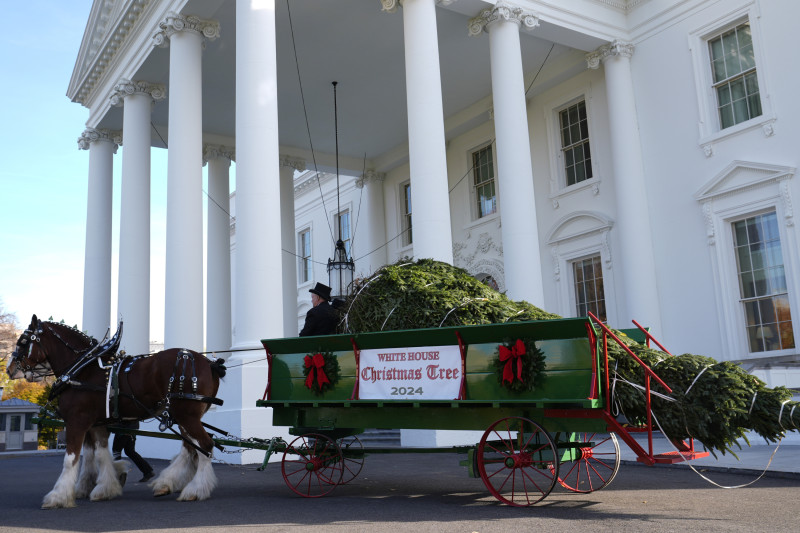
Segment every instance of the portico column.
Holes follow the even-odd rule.
[[[79,149],[89,150],[89,168],[86,229],[82,329],[92,336],[101,339],[108,329],[110,322],[111,290],[112,201],[113,179],[113,157],[121,140],[119,133],[103,129],[87,128],[78,140]]]
[[[523,68],[519,35],[520,23],[530,28],[538,26],[538,19],[519,8],[513,8],[501,1],[495,7],[486,9],[469,23],[470,35],[478,35],[483,31],[489,32],[491,70],[497,161],[499,203],[507,293],[514,300],[525,300],[540,307],[544,307],[544,299],[538,226],[536,214]]]
[[[216,38],[219,34],[219,26],[217,22],[171,13],[160,24],[154,40],[157,45],[170,47],[170,83],[166,236],[165,317],[164,348],[181,347],[199,350],[203,348],[203,284],[202,201],[202,73],[201,64],[203,40]]]
[[[296,337],[298,333],[297,300],[297,266],[295,226],[294,185],[294,171],[304,171],[306,167],[305,160],[286,156],[280,156],[280,191],[282,264],[284,289],[283,302],[284,337]]]
[[[129,355],[149,353],[150,257],[150,154],[151,145],[150,116],[153,102],[165,98],[164,86],[141,81],[120,80],[111,97],[112,105],[123,105],[123,150],[121,188],[118,294],[118,317],[125,322],[121,346]]]
[[[368,169],[356,182],[356,187],[365,189],[365,223],[361,225],[366,233],[365,241],[367,244],[363,252],[358,253],[364,258],[358,260],[357,271],[359,276],[367,276],[386,264],[386,242],[384,196],[384,184],[385,174]]]
[[[235,82],[236,184],[235,218],[236,230],[234,273],[234,314],[233,349],[252,350],[235,352],[228,359],[228,374],[221,384],[218,396],[225,399],[225,404],[207,415],[210,424],[219,425],[237,436],[266,438],[278,435],[288,438],[288,433],[271,426],[271,409],[255,408],[255,400],[262,397],[267,381],[267,365],[260,339],[281,338],[284,334],[283,277],[280,194],[275,0],[236,0],[236,78]],[[236,458],[243,462],[260,462],[264,457],[255,450],[248,450]]]
[[[633,319],[658,331],[661,327],[660,310],[650,222],[640,139],[630,62],[634,47],[631,43],[616,41],[586,55],[589,68],[598,68],[601,61],[604,67],[609,119],[609,130],[617,209],[617,222],[615,226],[619,236],[619,263],[621,271],[620,279],[624,281],[624,299],[627,307],[622,314],[627,324]]]
[[[232,345],[231,298],[231,278],[230,201],[229,172],[231,161],[235,158],[233,148],[216,145],[205,145],[203,159],[208,162],[207,237],[206,328],[206,350],[222,351]]]
[[[436,0],[381,0],[385,11],[396,11],[398,2],[402,5],[404,37],[407,101],[410,180],[413,211],[413,226],[425,231],[414,231],[413,251],[415,259],[431,258],[452,264],[453,258],[448,186],[440,67],[436,18]]]

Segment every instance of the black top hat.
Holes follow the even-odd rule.
[[[331,301],[331,287],[328,286],[321,283],[317,282],[314,288],[310,289],[309,292],[317,295],[327,301]]]

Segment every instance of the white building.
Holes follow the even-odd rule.
[[[89,150],[89,188],[84,328],[96,336],[106,331],[111,313],[111,163],[121,142],[122,174],[118,311],[125,316],[125,347],[130,353],[147,350],[149,311],[149,149],[169,139],[165,346],[255,348],[259,339],[294,334],[307,309],[310,282],[327,280],[323,263],[332,255],[338,212],[347,213],[357,274],[404,256],[431,257],[456,264],[517,298],[566,316],[599,311],[613,327],[630,327],[632,318],[651,328],[673,353],[689,352],[742,362],[772,385],[800,386],[795,332],[800,331],[800,259],[792,198],[799,198],[797,141],[800,107],[794,98],[789,40],[800,6],[789,0],[518,0],[512,3],[476,0],[351,0],[304,2],[280,0],[95,0],[67,94],[90,111],[80,146]],[[265,388],[266,368],[252,351],[231,354],[220,416],[235,434],[264,436],[271,431],[263,412],[252,407]],[[208,287],[203,286],[202,158],[209,160],[209,196],[228,209],[229,162],[235,158],[236,208],[233,269],[228,261],[230,219],[208,213]],[[338,125],[334,124],[332,80],[338,82]],[[337,208],[335,178],[337,165],[342,178]],[[207,324],[203,323],[203,293],[207,294]]]

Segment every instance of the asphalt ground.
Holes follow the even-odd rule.
[[[466,468],[458,465],[463,456],[451,453],[368,455],[362,473],[348,485],[340,486],[324,498],[310,499],[295,495],[285,485],[277,462],[260,472],[253,466],[213,465],[220,482],[211,499],[201,502],[177,502],[174,495],[154,499],[147,485],[134,482],[140,474],[134,468],[121,498],[103,502],[78,501],[76,509],[40,510],[40,502],[60,474],[63,454],[0,454],[0,532],[103,532],[153,531],[247,533],[262,531],[289,532],[301,531],[371,533],[427,532],[594,531],[687,531],[766,532],[797,531],[797,503],[800,492],[800,479],[766,475],[749,487],[730,490],[715,487],[689,469],[624,464],[612,485],[591,494],[575,494],[558,487],[543,501],[529,508],[514,508],[498,503],[488,492],[481,480],[467,477]],[[706,468],[704,473],[723,486],[739,485],[755,480],[753,473],[728,473]],[[165,467],[167,461],[151,460],[157,471]]]

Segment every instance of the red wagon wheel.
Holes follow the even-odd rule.
[[[343,475],[340,484],[347,484],[358,476],[363,467],[364,461],[363,444],[357,436],[353,435],[339,439],[337,443],[341,451],[343,458]]]
[[[286,449],[282,459],[281,469],[286,485],[295,493],[305,497],[321,497],[331,492],[341,481],[343,473],[343,459],[341,451],[336,443],[328,437],[320,434],[307,434],[297,438],[291,442]]]
[[[491,494],[500,501],[513,506],[530,506],[544,499],[550,492],[555,484],[558,474],[558,464],[555,445],[549,435],[536,423],[523,417],[509,417],[497,421],[488,428],[482,437],[477,450],[477,464],[480,475]]]
[[[562,462],[560,466],[558,481],[561,485],[571,491],[581,493],[588,493],[599,490],[611,483],[619,470],[620,462],[620,449],[617,437],[613,433],[606,435],[599,435],[595,433],[576,433],[572,442],[580,444],[576,451],[577,455],[574,460]]]

